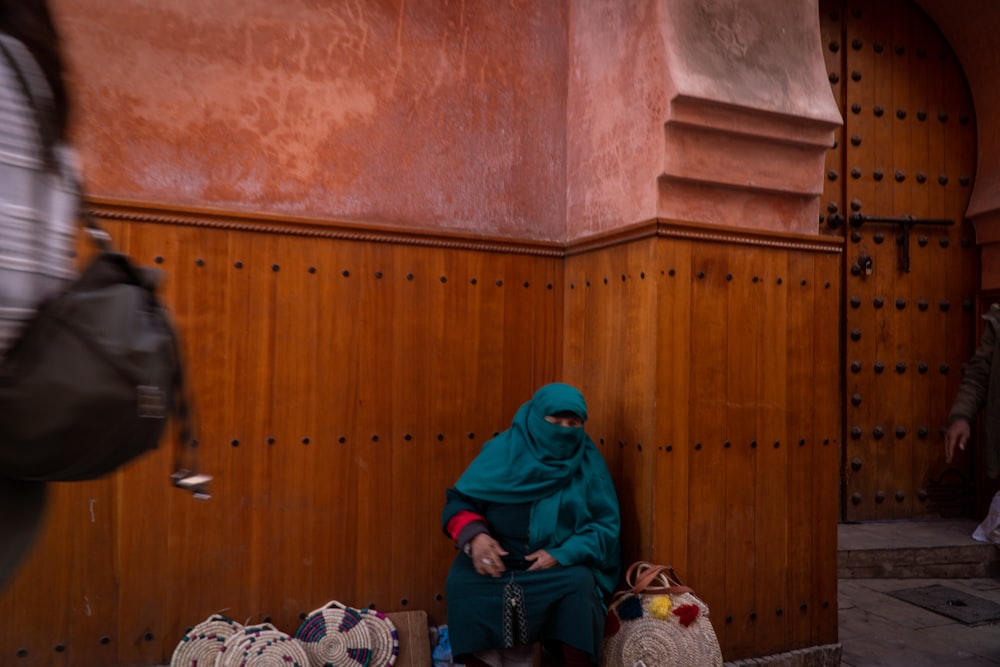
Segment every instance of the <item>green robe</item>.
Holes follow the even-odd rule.
[[[603,634],[604,600],[617,586],[620,573],[619,531],[620,519],[617,498],[605,461],[583,428],[568,428],[549,423],[543,417],[569,411],[585,420],[588,412],[581,393],[566,384],[549,384],[519,409],[510,428],[489,441],[448,493],[442,517],[443,526],[461,509],[485,516],[491,534],[510,555],[504,559],[508,570],[500,579],[477,574],[469,557],[460,552],[454,561],[447,582],[449,634],[455,655],[554,638],[587,652],[597,662]],[[544,548],[561,566],[545,570],[527,571],[524,555]],[[510,616],[512,591],[523,595],[524,616]]]

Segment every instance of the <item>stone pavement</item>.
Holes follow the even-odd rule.
[[[840,571],[839,576],[839,639],[842,646],[842,667],[1000,667],[1000,623],[969,625],[892,596],[887,592],[940,584],[1000,604],[1000,580],[995,573],[1000,550],[994,545],[979,543],[970,537],[977,523],[970,520],[909,522],[842,524],[839,530]]]

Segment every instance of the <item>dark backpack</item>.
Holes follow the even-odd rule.
[[[112,249],[108,235],[88,216],[84,215],[85,226],[99,250],[76,282],[44,304],[0,362],[0,477],[41,481],[73,481],[100,478],[158,445],[170,415],[179,418],[173,482],[206,498],[205,484],[211,478],[197,473],[196,442],[193,438],[178,340],[169,315],[155,293],[158,271],[138,267],[125,255]],[[15,56],[0,43],[0,49],[11,63],[35,112],[37,104]]]

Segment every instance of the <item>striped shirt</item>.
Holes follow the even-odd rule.
[[[0,356],[8,348],[43,301],[65,287],[76,275],[74,252],[78,225],[76,216],[79,198],[72,151],[65,145],[55,147],[55,156],[59,166],[58,174],[45,169],[39,126],[35,113],[10,62],[0,52]],[[19,41],[0,33],[4,46],[13,53],[36,101],[51,105],[51,90],[41,70],[26,48]]]

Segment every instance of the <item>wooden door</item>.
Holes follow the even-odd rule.
[[[948,412],[975,337],[975,296],[979,283],[979,255],[972,226],[964,217],[975,173],[976,126],[970,93],[957,58],[929,18],[911,0],[820,0],[820,19],[829,77],[845,121],[827,158],[827,177],[820,228],[825,233],[845,236],[842,355],[844,362],[843,519],[848,520],[900,519],[939,516],[972,516],[974,497],[972,466],[969,457],[947,467],[943,460],[943,434]]]

